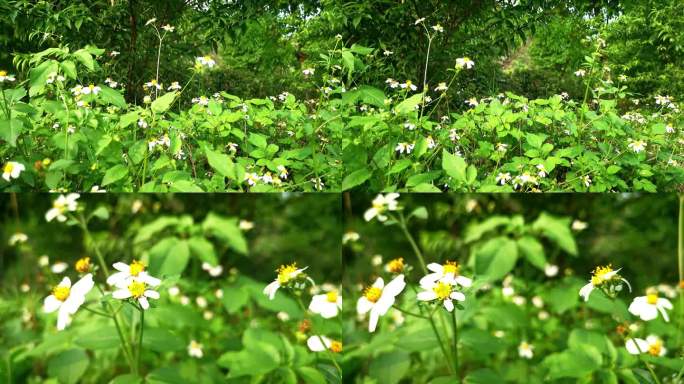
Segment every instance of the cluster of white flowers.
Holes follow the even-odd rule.
[[[399,207],[397,199],[400,195],[397,193],[390,193],[385,195],[379,194],[373,199],[371,204],[371,208],[365,211],[364,216],[365,221],[369,221],[376,217],[378,221],[383,222],[389,218],[384,214],[389,211],[397,211]]]
[[[112,292],[112,296],[116,299],[125,300],[131,299],[137,302],[143,310],[149,309],[149,303],[148,299],[159,299],[160,295],[157,291],[149,288],[159,286],[162,281],[149,275],[145,269],[145,265],[141,261],[134,260],[130,265],[120,262],[114,263],[113,266],[118,272],[111,275],[107,280],[107,284],[114,286],[116,290]]]
[[[462,57],[464,58],[457,58],[456,61],[456,68],[459,69],[472,69],[475,65],[474,61],[467,57]]]
[[[209,99],[205,96],[202,96],[194,98],[191,100],[193,104],[197,104],[201,106],[207,106],[209,102]]]
[[[628,144],[628,148],[629,148],[636,153],[639,153],[645,150],[647,146],[647,143],[643,140],[636,140],[630,139]]]
[[[77,199],[81,196],[76,193],[71,193],[67,195],[60,195],[57,199],[53,201],[52,208],[47,211],[45,215],[45,219],[49,222],[56,219],[60,222],[65,222],[68,218],[64,215],[68,212],[73,212],[77,210],[78,206]]]
[[[166,148],[170,147],[171,141],[170,143],[170,139],[168,135],[164,134],[157,139],[150,139],[148,142],[148,149],[149,151],[153,151],[157,146],[162,147],[166,147]]]
[[[206,56],[196,57],[196,66],[199,68],[207,67],[211,69],[212,68],[216,65],[216,61],[210,56],[208,55],[204,55]]]

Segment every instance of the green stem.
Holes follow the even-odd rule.
[[[144,321],[144,315],[145,311],[141,306],[140,311],[140,325],[139,340],[137,352],[137,371],[140,372],[141,358],[141,353],[143,346]]]
[[[413,250],[421,265],[423,271],[427,276],[428,272],[422,253],[418,247],[413,237],[408,230],[405,219],[403,213],[399,212],[399,220],[398,222],[401,229],[411,246]]]
[[[111,318],[112,316],[103,312],[92,309],[85,306],[82,308],[92,313],[105,317]]]
[[[458,331],[456,315],[456,308],[451,312],[452,316],[453,340],[453,357],[454,369],[457,377],[459,373],[459,366],[458,343]]]
[[[410,316],[426,319],[428,319],[428,317],[423,315],[417,314],[403,309],[395,305],[392,307],[394,308],[401,312]]]
[[[325,342],[324,341],[320,335],[312,331],[312,332],[316,338],[317,337],[323,346],[325,351],[328,356],[328,357],[334,365],[338,371],[341,376],[342,374],[342,370],[335,358],[334,354],[330,351],[330,349],[325,346]],[[298,295],[296,295],[297,301],[304,314],[308,313],[307,312],[306,308],[303,303],[301,297]]]
[[[128,344],[125,338],[118,319],[118,314],[114,314],[112,317],[114,321],[117,332],[121,342],[123,351],[131,372],[134,372],[137,376],[137,371],[134,364],[133,365],[132,351],[129,350]],[[107,304],[108,311],[110,308],[108,304]]]
[[[646,351],[642,351],[638,344],[637,344],[635,339],[633,337],[631,338],[637,349],[638,353],[638,358],[642,363],[647,368],[655,382],[655,383],[660,384],[662,384],[661,383],[657,376],[650,365],[644,360],[641,354]]]
[[[433,318],[431,314],[428,318],[428,319],[431,325],[433,331],[438,341],[441,350],[446,359],[449,361],[450,357],[444,344],[439,333]],[[452,365],[447,365],[448,369],[451,374],[455,374],[454,370]]]
[[[682,345],[682,329],[684,326],[684,293],[682,292],[684,281],[684,195],[679,195],[679,210],[678,233],[678,266],[679,280],[678,285],[680,286],[679,305],[679,312],[680,314],[678,324],[678,328],[677,345]],[[684,367],[683,367],[678,376],[681,376],[684,372]]]

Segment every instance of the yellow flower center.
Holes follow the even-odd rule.
[[[406,84],[407,87],[410,87],[412,85],[412,81],[411,80],[407,80],[405,84]]]
[[[212,60],[211,56],[205,56],[202,58],[206,61],[208,61]]]
[[[395,273],[401,273],[404,269],[404,259],[402,258],[398,258],[392,260],[388,262],[387,267],[390,272]]]
[[[91,91],[94,90],[95,86],[94,84],[90,84],[88,87]]]
[[[75,265],[75,268],[78,272],[83,273],[88,272],[90,268],[90,257],[85,257],[78,260]]]
[[[296,263],[293,263],[289,265],[283,265],[279,267],[277,271],[278,275],[278,280],[281,285],[289,282],[293,276],[291,275],[297,270],[297,266]]]
[[[53,289],[52,293],[58,300],[63,302],[69,297],[70,293],[70,287],[62,286],[58,286]]]
[[[129,284],[128,289],[131,294],[134,298],[138,298],[142,296],[144,294],[146,287],[145,283],[136,281],[134,281]]]
[[[55,200],[53,203],[53,208],[54,208],[63,213],[66,211],[66,203],[58,200]]]
[[[451,274],[455,276],[459,275],[460,270],[460,266],[458,262],[452,261],[447,261],[443,266],[443,273],[444,275]]]
[[[653,356],[660,356],[660,355],[662,348],[662,343],[661,341],[657,341],[653,344],[649,345],[648,353]]]
[[[5,76],[7,75],[7,71],[1,70],[0,71],[0,76]]]
[[[593,272],[593,277],[592,275],[591,281],[592,285],[596,286],[600,285],[610,279],[606,279],[606,274],[613,272],[612,265],[608,264],[610,265],[596,267],[596,268]]]
[[[10,162],[11,163],[6,163],[3,169],[4,173],[10,173],[12,172],[14,168],[14,164]]]
[[[433,290],[437,296],[438,299],[443,300],[449,299],[451,294],[452,288],[451,284],[446,283],[442,282],[439,282],[434,288],[433,286]]]
[[[658,295],[655,293],[650,293],[646,295],[647,299],[647,302],[652,305],[654,305],[657,303],[658,299]]]
[[[335,353],[339,353],[342,352],[342,342],[338,341],[332,341],[329,349],[333,352]]]
[[[377,287],[369,287],[365,290],[364,295],[369,302],[375,303],[379,300],[382,294],[382,289]]]
[[[135,260],[130,264],[129,268],[129,272],[131,276],[137,276],[140,274],[139,273],[143,272],[145,268],[144,264],[136,260]]]
[[[336,291],[330,291],[332,292],[328,292],[326,296],[328,302],[335,303],[337,302],[338,298],[338,292]]]

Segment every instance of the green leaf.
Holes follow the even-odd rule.
[[[97,350],[115,348],[119,346],[120,342],[115,328],[111,325],[99,325],[96,327],[90,327],[90,329],[83,332],[75,339],[74,344],[80,347],[91,350]]]
[[[371,177],[372,173],[368,168],[361,168],[347,175],[344,179],[342,183],[342,190],[348,190],[352,188],[362,184],[368,180]]]
[[[188,243],[175,237],[169,237],[163,239],[156,244],[149,250],[150,258],[150,262],[149,269],[151,274],[157,276],[161,276],[180,275],[184,271],[188,263],[190,254]]]
[[[442,153],[442,167],[445,172],[457,182],[462,183],[467,183],[467,177],[466,173],[467,165],[464,159],[460,156],[451,154],[445,148]]]
[[[8,120],[4,119],[0,121],[0,139],[8,142],[11,147],[16,147],[16,143],[17,139],[23,130],[23,124],[21,120],[16,119]]]
[[[139,377],[133,374],[125,374],[117,376],[108,383],[110,384],[141,384],[143,380]]]
[[[466,376],[464,380],[464,384],[497,384],[501,383],[501,376],[496,372],[488,368],[484,368],[473,371]]]
[[[89,52],[84,49],[79,49],[79,50],[73,53],[73,56],[90,71],[94,71],[94,60],[92,56]]]
[[[314,368],[310,367],[300,367],[296,369],[298,374],[306,384],[327,384],[327,382],[324,375],[320,372]]]
[[[255,133],[250,133],[249,138],[248,136],[248,141],[254,145],[259,148],[266,148],[268,144],[267,139],[267,137],[261,134]]]
[[[533,237],[529,236],[525,236],[517,240],[518,247],[521,252],[529,262],[540,270],[544,270],[547,263],[543,247],[539,241]]]
[[[369,369],[369,376],[374,379],[379,383],[388,384],[396,384],[407,374],[410,367],[410,357],[408,352],[397,350],[382,354],[372,360]]]
[[[105,102],[113,105],[122,109],[126,109],[127,105],[123,95],[117,91],[109,87],[105,86],[101,86],[101,91],[99,95],[101,100]]]
[[[502,278],[512,270],[518,258],[518,249],[515,241],[505,237],[497,237],[486,242],[474,252],[475,264],[475,270],[478,275],[482,275],[491,281],[497,280]]]
[[[107,170],[103,178],[101,185],[106,186],[113,183],[118,181],[128,175],[128,169],[125,165],[118,164]]]
[[[239,227],[237,218],[225,218],[212,212],[208,214],[203,223],[202,222],[202,227],[205,232],[216,237],[224,242],[236,251],[242,254],[246,254],[248,250],[246,241],[242,232]]]
[[[210,166],[222,176],[231,179],[235,180],[235,169],[234,164],[231,158],[227,155],[213,151],[207,147],[205,147],[205,152]]]
[[[597,369],[601,367],[602,361],[600,354],[594,347],[586,347],[579,348],[573,348],[562,352],[549,355],[544,359],[542,364],[548,371],[548,379],[553,380],[563,378],[585,378]]]
[[[211,242],[204,238],[199,236],[195,236],[190,238],[187,242],[190,249],[191,254],[195,257],[204,262],[211,264],[212,266],[216,266],[219,263],[214,246]]]
[[[249,295],[248,291],[244,288],[239,286],[232,285],[230,286],[226,286],[222,288],[224,293],[222,301],[224,307],[229,314],[234,314],[238,312],[248,303],[249,299]]]
[[[263,375],[270,372],[280,366],[280,355],[275,346],[265,343],[256,343],[245,349],[237,352],[232,351],[224,353],[217,361],[218,365],[229,369],[228,378],[246,376],[256,376]]]
[[[180,336],[166,329],[146,326],[143,336],[143,346],[144,348],[159,352],[166,352],[179,351],[185,349],[187,344],[185,342]]]
[[[558,218],[543,212],[533,224],[532,226],[533,230],[538,231],[558,245],[562,249],[571,255],[576,256],[578,253],[577,246],[570,228],[570,220],[566,218]]]
[[[83,349],[71,349],[62,352],[50,359],[48,363],[48,373],[49,375],[57,378],[61,383],[68,384],[73,384],[77,383],[87,370],[89,363],[89,357]]]
[[[177,92],[173,91],[174,92],[169,92],[158,98],[152,102],[151,107],[152,111],[159,114],[167,111],[170,107],[176,98]]]
[[[342,50],[342,56],[343,62],[349,73],[353,72],[354,71],[355,61],[354,55],[350,51],[346,50]]]
[[[543,144],[547,136],[543,134],[539,134],[529,133],[530,132],[526,133],[526,140],[528,144],[535,148],[540,148]]]
[[[421,92],[420,94],[416,94],[408,98],[400,103],[395,107],[395,111],[399,114],[407,114],[416,111],[416,107],[422,103],[423,99],[423,95]]]

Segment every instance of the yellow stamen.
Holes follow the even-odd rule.
[[[382,289],[377,287],[369,287],[364,291],[364,295],[369,302],[375,303],[379,300],[382,294]]]
[[[78,260],[75,265],[75,269],[79,272],[81,273],[85,273],[89,271],[90,269],[90,257],[85,257]]]
[[[278,280],[281,285],[286,284],[293,278],[292,274],[297,271],[297,267],[296,263],[293,263],[289,265],[284,265],[280,266],[277,270],[278,276]]]
[[[0,76],[5,76],[7,75],[7,71],[3,70],[0,70]]]
[[[399,273],[403,272],[404,268],[404,259],[402,258],[398,258],[392,260],[388,262],[387,267],[388,271],[392,273]]]
[[[454,261],[447,261],[443,266],[443,273],[444,275],[451,274],[455,276],[459,275],[460,270],[460,266],[458,262]]]
[[[652,305],[654,305],[656,304],[658,300],[658,296],[657,293],[650,293],[646,295],[647,299],[647,302]]]
[[[137,281],[133,281],[128,287],[128,289],[132,296],[137,299],[143,295],[145,291],[146,287],[145,283]]]
[[[62,286],[58,286],[53,289],[52,293],[54,297],[63,302],[69,297],[70,293],[70,287]]]
[[[332,303],[336,303],[338,299],[338,292],[336,291],[330,291],[332,292],[328,292],[326,296],[327,301]]]
[[[10,162],[8,163],[6,163],[3,169],[4,173],[10,173],[12,172],[14,168],[14,164]]]
[[[139,261],[135,260],[130,264],[129,269],[129,273],[133,276],[137,276],[142,272],[144,271],[145,267],[145,265]]]
[[[342,342],[338,341],[332,341],[329,349],[333,352],[336,353],[341,353],[342,351]]]
[[[446,283],[442,282],[438,282],[438,283],[433,289],[439,300],[444,300],[449,299],[451,294],[452,288],[451,284]]]
[[[653,356],[660,356],[660,355],[662,348],[662,342],[660,341],[658,341],[653,344],[652,343],[649,347],[648,353],[652,355]]]
[[[606,274],[613,272],[612,265],[610,264],[606,266],[599,266],[593,271],[593,275],[591,279],[591,281],[592,285],[597,286],[611,279],[606,279]]]

